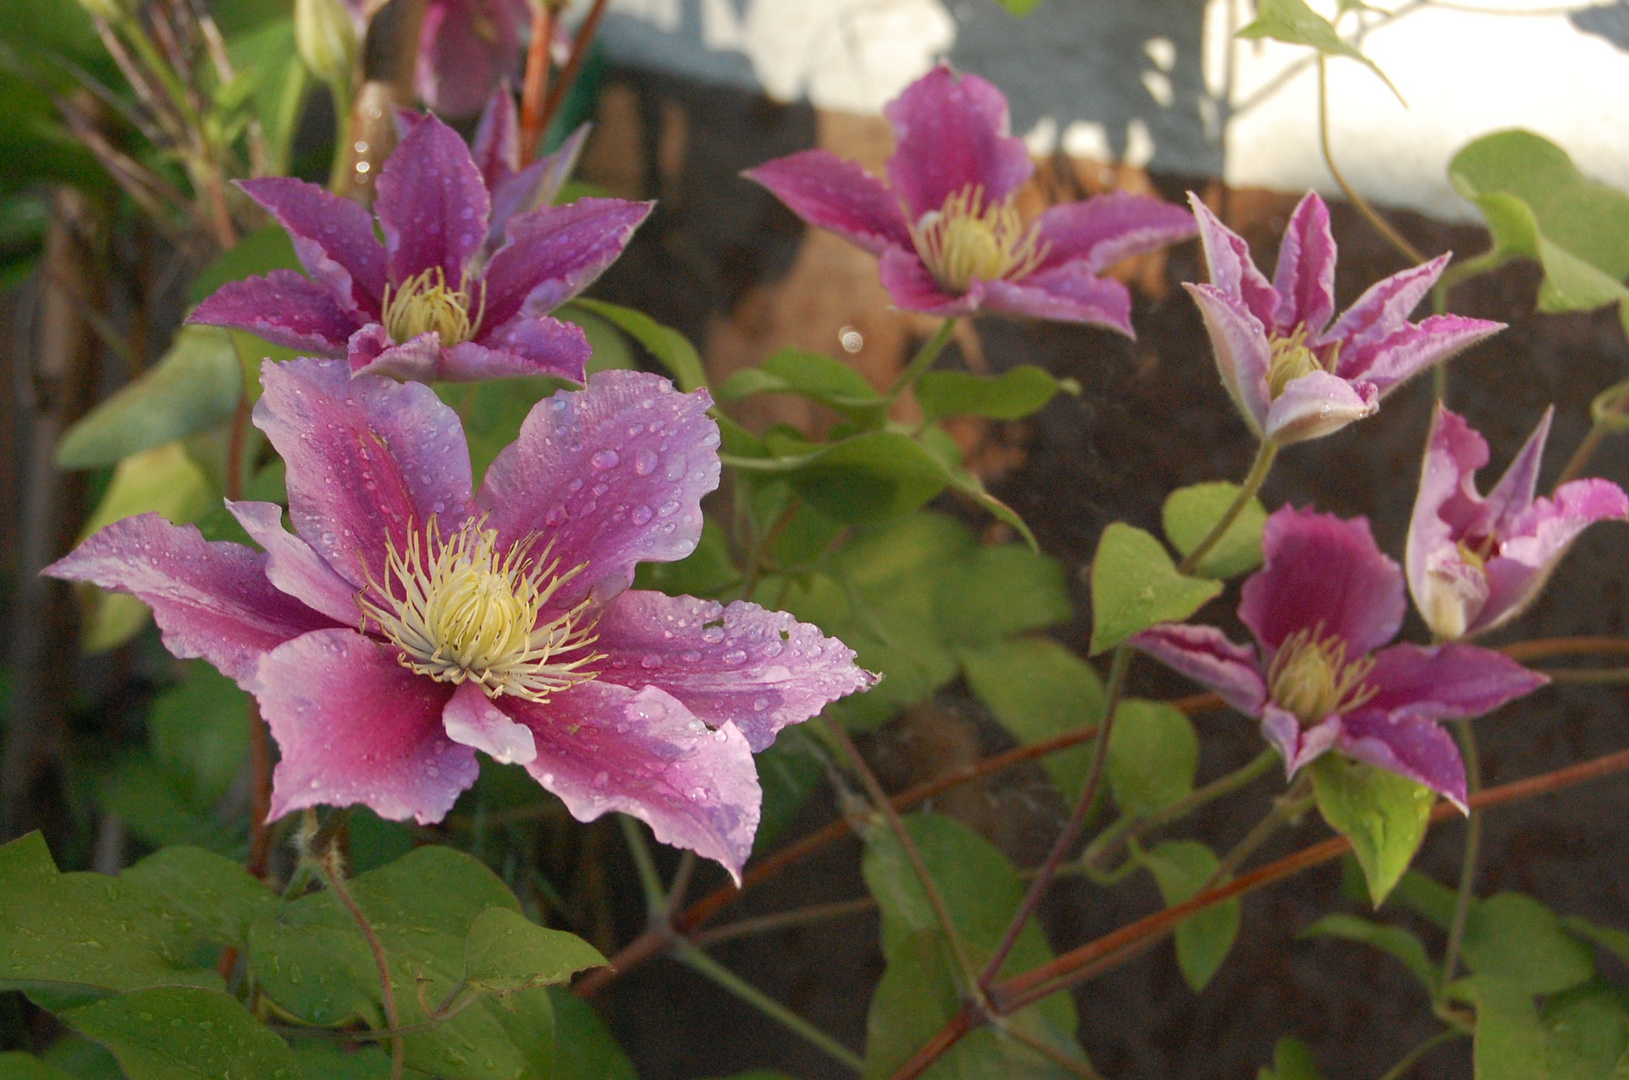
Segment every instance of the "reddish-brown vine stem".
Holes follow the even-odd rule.
[[[521,120],[521,162],[526,165],[535,159],[545,130],[544,105],[548,88],[554,15],[555,11],[551,3],[543,2],[533,6],[530,38],[523,81]]]

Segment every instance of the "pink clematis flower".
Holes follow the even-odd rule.
[[[474,115],[497,85],[519,74],[522,54],[521,33],[531,20],[528,0],[430,0],[424,12],[414,87],[421,100],[438,114],[460,119]]]
[[[883,112],[894,128],[896,143],[884,183],[855,164],[822,150],[803,151],[744,172],[764,186],[807,222],[833,231],[880,258],[881,279],[898,307],[948,317],[986,310],[1101,325],[1131,336],[1129,293],[1122,284],[1097,275],[1123,258],[1155,250],[1194,235],[1193,218],[1180,208],[1156,199],[1118,193],[1055,206],[1027,225],[1020,218],[1013,198],[1035,169],[1022,140],[1010,135],[1006,98],[987,80],[939,66],[905,89]]]
[[[473,494],[468,453],[458,416],[425,385],[351,373],[343,362],[304,359],[265,365],[254,419],[286,462],[291,534],[276,504],[240,502],[228,506],[264,551],[213,541],[150,513],[110,524],[46,572],[134,594],[152,607],[168,648],[179,657],[204,657],[254,695],[280,747],[270,816],[314,805],[363,803],[386,818],[438,822],[478,774],[476,751],[523,765],[582,821],[616,809],[647,820],[658,838],[716,860],[737,875],[751,849],[761,799],[751,752],[771,745],[780,729],[873,682],[846,646],[783,612],[629,589],[636,562],[680,559],[694,550],[701,528],[700,497],[718,484],[717,434],[706,393],[680,394],[659,376],[620,370],[595,374],[586,388],[539,402]]]
[[[1440,639],[1449,640],[1485,633],[1515,618],[1536,595],[1571,543],[1592,523],[1606,519],[1629,520],[1629,499],[1618,485],[1599,478],[1572,481],[1557,488],[1551,498],[1534,498],[1539,469],[1554,410],[1549,409],[1496,486],[1484,497],[1475,490],[1474,474],[1490,460],[1486,441],[1459,416],[1439,406],[1433,420],[1407,542],[1405,562],[1410,591],[1425,622]]]
[[[554,375],[581,382],[590,349],[581,328],[549,317],[548,312],[585,289],[619,254],[650,209],[650,203],[585,198],[567,205],[525,209],[557,186],[581,141],[578,135],[553,157],[518,171],[512,102],[495,100],[478,133],[477,160],[456,133],[432,115],[415,122],[381,171],[375,208],[384,243],[375,238],[373,217],[358,205],[296,178],[246,180],[240,185],[288,231],[309,277],[287,269],[224,285],[195,309],[188,321],[245,329],[280,345],[349,360],[352,370],[418,380],[470,381],[524,375]]]
[[[1235,708],[1260,720],[1263,734],[1283,755],[1289,775],[1331,749],[1427,785],[1465,810],[1466,784],[1463,763],[1453,739],[1436,721],[1481,715],[1546,683],[1546,678],[1495,652],[1459,643],[1426,648],[1401,642],[1382,649],[1397,633],[1405,611],[1403,580],[1398,564],[1378,551],[1365,518],[1343,519],[1284,506],[1268,519],[1263,539],[1265,565],[1244,584],[1238,613],[1261,649],[1235,644],[1213,626],[1165,624],[1133,636],[1131,644],[1218,692]]]
[[[1374,284],[1333,323],[1336,250],[1325,203],[1310,191],[1295,209],[1282,242],[1274,281],[1270,284],[1253,263],[1245,241],[1222,224],[1197,196],[1189,193],[1209,269],[1210,284],[1185,284],[1204,317],[1222,380],[1247,423],[1260,438],[1282,445],[1324,436],[1377,411],[1380,399],[1412,376],[1502,329],[1505,324],[1451,315],[1434,315],[1415,325],[1406,317],[1430,290],[1450,258],[1446,254]]]

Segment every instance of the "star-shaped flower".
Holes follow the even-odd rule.
[[[1253,264],[1246,242],[1223,225],[1195,195],[1189,194],[1209,270],[1210,284],[1185,284],[1204,318],[1222,380],[1247,423],[1260,438],[1282,445],[1324,436],[1377,411],[1380,399],[1412,376],[1502,329],[1505,324],[1453,315],[1434,315],[1415,325],[1407,317],[1435,283],[1450,258],[1447,254],[1378,282],[1333,323],[1336,250],[1326,206],[1316,193],[1309,192],[1295,209],[1282,241],[1274,282],[1269,283]]]
[[[390,374],[403,379],[469,381],[524,375],[556,375],[581,383],[590,349],[581,328],[549,317],[548,312],[584,289],[618,257],[651,204],[589,197],[561,206],[527,207],[556,184],[581,143],[575,137],[553,157],[519,171],[512,104],[504,94],[483,119],[476,148],[480,166],[458,134],[432,115],[416,121],[380,172],[375,210],[385,243],[376,240],[373,217],[361,207],[312,184],[289,178],[254,179],[240,185],[288,231],[308,277],[287,269],[225,285],[196,307],[188,321],[241,328],[293,349],[348,359],[353,371]]]
[[[1166,623],[1132,637],[1131,644],[1218,692],[1230,705],[1260,720],[1264,736],[1283,754],[1289,774],[1331,749],[1422,783],[1465,809],[1466,774],[1455,742],[1437,721],[1482,715],[1548,681],[1499,653],[1459,643],[1426,648],[1401,642],[1382,649],[1397,634],[1405,611],[1403,576],[1398,564],[1378,551],[1365,518],[1347,520],[1284,506],[1268,519],[1263,538],[1265,566],[1245,582],[1238,614],[1260,646],[1236,645],[1214,627]]]
[[[1606,519],[1629,520],[1629,501],[1620,487],[1602,478],[1580,479],[1559,486],[1550,498],[1534,497],[1538,473],[1554,410],[1548,411],[1495,487],[1484,497],[1475,490],[1474,475],[1490,459],[1486,441],[1459,416],[1439,406],[1430,432],[1404,558],[1410,591],[1425,622],[1440,639],[1449,640],[1488,632],[1516,617],[1537,594],[1572,542],[1592,523]]]
[[[1157,199],[1117,193],[1054,206],[1026,224],[1015,207],[1015,194],[1035,170],[1022,139],[1010,136],[1007,100],[989,81],[939,66],[909,86],[883,110],[897,138],[884,182],[824,150],[803,151],[747,171],[744,175],[762,184],[807,222],[833,231],[880,258],[881,279],[898,307],[944,316],[964,315],[982,309],[1070,322],[1094,323],[1131,335],[1129,294],[1123,284],[1097,275],[1122,259],[1154,250],[1194,235],[1194,220],[1180,208]]]
[[[623,371],[597,373],[582,392],[562,392],[539,403],[472,495],[470,461],[459,419],[427,386],[350,372],[343,362],[304,359],[265,365],[254,419],[286,462],[291,533],[275,503],[228,504],[264,552],[216,541],[151,514],[120,520],[94,535],[46,573],[134,594],[152,607],[168,648],[180,657],[204,657],[254,695],[280,747],[271,816],[318,804],[365,804],[386,818],[438,822],[478,774],[476,751],[523,765],[582,821],[616,809],[647,820],[660,840],[694,850],[738,874],[752,846],[761,800],[752,752],[769,746],[780,729],[875,681],[853,663],[853,650],[782,612],[629,589],[636,562],[678,560],[693,551],[703,525],[699,499],[718,484],[718,436],[705,391],[682,395],[656,375]]]

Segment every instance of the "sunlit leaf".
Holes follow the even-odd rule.
[[[1139,632],[1163,622],[1180,622],[1222,591],[1222,583],[1180,575],[1162,544],[1147,532],[1116,521],[1106,528],[1100,540],[1091,574],[1094,625],[1091,646],[1092,655],[1098,655]]]
[[[1372,903],[1378,908],[1403,874],[1423,839],[1430,811],[1436,797],[1430,789],[1389,771],[1351,760],[1337,753],[1327,753],[1311,765],[1317,806],[1328,824],[1351,841],[1354,853],[1365,874]]]

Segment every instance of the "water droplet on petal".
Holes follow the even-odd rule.
[[[615,467],[619,462],[620,458],[616,451],[609,449],[604,449],[595,452],[590,459],[591,464],[598,469],[607,469]]]
[[[659,462],[657,454],[648,448],[642,448],[636,452],[634,463],[635,472],[641,476],[648,475],[655,470]]]

